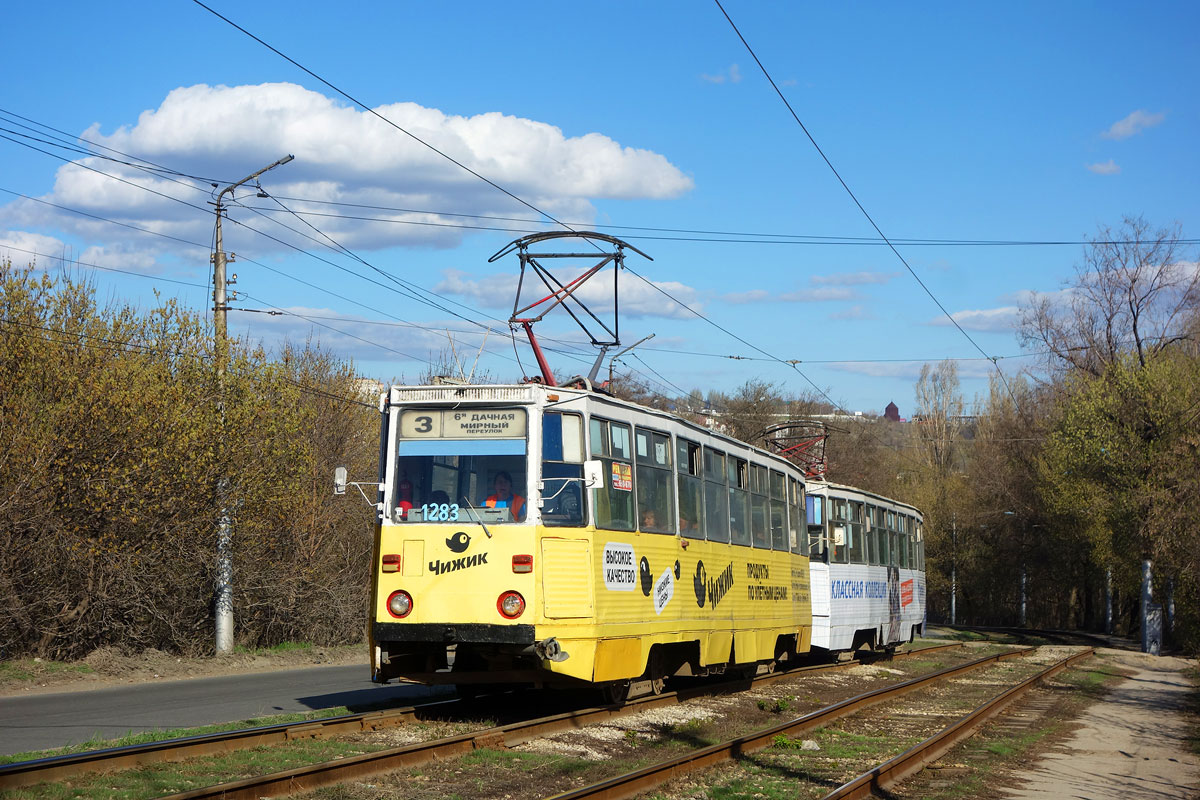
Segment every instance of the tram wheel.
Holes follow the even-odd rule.
[[[617,681],[606,685],[603,689],[603,696],[606,703],[617,705],[623,704],[628,700],[631,686],[631,681]]]

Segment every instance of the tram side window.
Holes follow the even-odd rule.
[[[727,459],[727,473],[729,489],[730,519],[731,532],[730,540],[733,544],[749,546],[751,542],[751,536],[748,524],[749,508],[749,466],[747,461],[731,457]]]
[[[789,539],[791,546],[791,551],[798,554],[807,553],[809,544],[801,524],[802,512],[806,504],[806,500],[802,484],[793,478],[787,478],[789,497],[788,503]]]
[[[866,563],[873,565],[878,565],[878,549],[876,539],[876,519],[877,511],[876,507],[868,504],[864,509],[864,541],[866,552]]]
[[[848,558],[851,564],[866,564],[866,549],[864,533],[864,510],[863,503],[853,500],[850,504],[851,514],[851,537],[848,543]]]
[[[630,433],[628,425],[592,417],[590,421],[591,453],[602,461],[603,485],[595,490],[596,525],[600,528],[612,530],[634,531],[634,480],[631,460]]]
[[[825,533],[826,513],[827,509],[824,497],[817,495],[807,495],[805,499],[806,503],[806,514],[809,554],[811,560],[827,561],[827,553]]]
[[[917,558],[915,568],[923,571],[925,568],[925,551],[923,535],[923,524],[919,519],[915,523],[915,537]]]
[[[904,516],[900,516],[901,528],[899,539],[900,543],[900,549],[899,566],[906,569],[911,567],[910,551],[911,549],[911,518]]]
[[[582,417],[577,414],[546,411],[543,416],[542,436],[543,450],[541,494],[539,501],[543,523],[548,526],[581,526],[586,518],[582,487],[584,455]]]
[[[671,441],[668,435],[657,432],[637,429],[634,436],[637,479],[637,493],[640,530],[658,533],[675,533],[673,484],[671,466]]]
[[[769,495],[769,520],[770,534],[773,550],[787,551],[789,547],[787,524],[786,480],[783,474],[770,470],[768,487]]]
[[[703,487],[701,475],[701,445],[680,438],[676,440],[676,461],[678,472],[679,512],[679,530],[681,534],[695,538],[703,538],[701,526],[703,509]]]
[[[913,519],[913,551],[912,568],[915,570],[923,570],[924,566],[923,560],[923,553],[924,549],[921,528],[921,524],[919,520]]]
[[[829,528],[830,563],[847,564],[847,552],[851,534],[849,523],[849,502],[842,498],[830,498],[831,510]]]
[[[903,516],[898,513],[891,516],[892,524],[891,538],[892,550],[892,565],[899,567],[903,566],[902,558],[901,541],[903,537],[902,529],[903,521]]]
[[[895,512],[887,511],[882,514],[882,526],[879,535],[880,551],[880,563],[884,566],[894,565],[894,542]]]
[[[754,464],[750,464],[750,512],[749,523],[752,545],[757,548],[769,549],[771,545],[771,531],[769,521],[769,487],[766,467]]]
[[[704,521],[706,538],[711,541],[730,542],[730,532],[729,523],[730,519],[725,469],[726,455],[706,447],[703,450],[704,488]]]

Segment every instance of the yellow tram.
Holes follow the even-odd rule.
[[[585,389],[526,385],[393,386],[381,399],[383,427],[378,525],[375,546],[370,631],[373,680],[405,679],[430,684],[513,684],[603,687],[616,699],[660,690],[666,677],[763,670],[810,650],[812,624],[803,475],[794,465],[772,454],[658,411]]]

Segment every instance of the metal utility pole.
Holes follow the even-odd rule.
[[[1106,568],[1106,588],[1105,592],[1106,598],[1106,602],[1105,633],[1111,635],[1113,632],[1113,599],[1112,576],[1112,568],[1110,566]]]
[[[294,156],[290,154],[220,190],[215,205],[216,220],[215,249],[212,259],[214,267],[214,328],[218,415],[219,419],[218,444],[220,455],[220,469],[224,473],[225,421],[225,388],[228,357],[226,255],[223,250],[222,217],[225,210],[222,201],[225,195],[270,170],[293,160]],[[230,480],[228,475],[221,474],[217,481],[218,513],[217,578],[215,606],[215,649],[217,653],[229,653],[233,647],[232,556],[232,524],[230,508]]]
[[[951,582],[950,623],[953,626],[957,624],[956,619],[957,570],[957,541],[956,512],[952,512],[952,549]]]
[[[1024,561],[1021,566],[1020,577],[1020,591],[1019,614],[1019,627],[1026,627],[1027,593],[1027,573]]]

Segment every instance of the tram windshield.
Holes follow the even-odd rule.
[[[446,522],[481,520],[487,524],[525,522],[528,512],[527,498],[526,412],[522,409],[478,410],[429,410],[405,409],[400,412],[392,518],[397,523]]]

